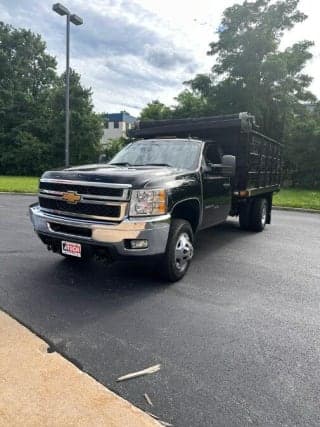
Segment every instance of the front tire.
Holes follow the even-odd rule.
[[[161,269],[162,276],[167,280],[174,282],[178,281],[186,274],[192,259],[194,250],[193,247],[193,232],[190,223],[184,220],[178,219],[172,219],[165,255],[162,262]]]

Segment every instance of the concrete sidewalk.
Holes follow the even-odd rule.
[[[107,389],[91,377],[80,370],[59,354],[47,352],[48,345],[42,340],[6,314],[0,311],[0,426],[28,427],[45,426],[91,426],[126,427],[155,427],[161,425],[145,413]]]

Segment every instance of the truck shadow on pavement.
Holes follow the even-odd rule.
[[[195,253],[194,257],[193,262],[197,262],[198,259],[202,258],[207,255],[214,259],[214,253],[222,252],[224,247],[230,244],[235,241],[245,239],[250,240],[256,233],[249,231],[242,230],[239,226],[237,220],[231,219],[219,225],[200,231],[197,236],[195,244]]]
[[[8,276],[14,300],[10,301],[4,300],[2,304],[4,309],[11,311],[11,304],[15,307],[26,306],[33,307],[30,311],[22,309],[23,316],[28,318],[27,322],[33,323],[34,319],[42,319],[59,328],[64,328],[63,322],[66,317],[80,326],[86,324],[90,320],[98,319],[107,312],[114,313],[128,307],[139,299],[146,299],[155,297],[159,302],[174,291],[186,289],[191,285],[201,287],[203,280],[212,280],[210,274],[199,277],[199,271],[205,272],[208,260],[212,269],[218,268],[221,261],[221,257],[225,257],[226,246],[233,247],[236,239],[250,239],[254,234],[240,230],[235,222],[228,222],[219,226],[201,231],[197,240],[194,260],[187,274],[180,282],[173,284],[163,281],[159,276],[156,264],[141,261],[135,262],[123,261],[110,264],[93,260],[86,263],[72,262],[51,253],[41,252],[43,248],[39,245],[39,250],[26,255],[26,261],[17,265],[13,256],[8,267]]]
[[[111,264],[100,260],[94,260],[83,263],[77,260],[59,259],[53,263],[51,272],[48,271],[48,266],[42,270],[43,275],[50,278],[50,283],[53,279],[58,286],[85,290],[96,293],[115,292],[119,294],[123,292],[138,293],[149,292],[153,293],[163,290],[173,285],[163,280],[159,274],[159,269],[156,261],[142,259],[126,261],[117,261]],[[240,230],[237,223],[233,222],[229,222],[201,231],[197,237],[195,245],[195,254],[193,262],[186,276],[179,283],[188,282],[188,277],[192,278],[193,273],[192,265],[203,261],[209,256],[211,264],[215,262],[215,254],[223,252],[225,246],[232,244],[233,240],[246,238],[249,239],[252,233]],[[50,256],[55,257],[51,253]]]

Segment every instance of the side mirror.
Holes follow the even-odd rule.
[[[222,175],[226,177],[231,177],[235,176],[236,168],[236,157],[232,155],[223,155],[222,158],[221,166],[222,168]]]
[[[106,154],[101,154],[99,157],[98,162],[99,164],[104,163],[108,162],[107,161],[107,158]]]

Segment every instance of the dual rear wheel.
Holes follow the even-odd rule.
[[[269,208],[267,199],[263,198],[255,198],[251,203],[247,203],[240,207],[239,214],[239,219],[240,227],[245,230],[250,230],[254,231],[259,232],[263,231],[267,222],[268,212],[268,208]]]

